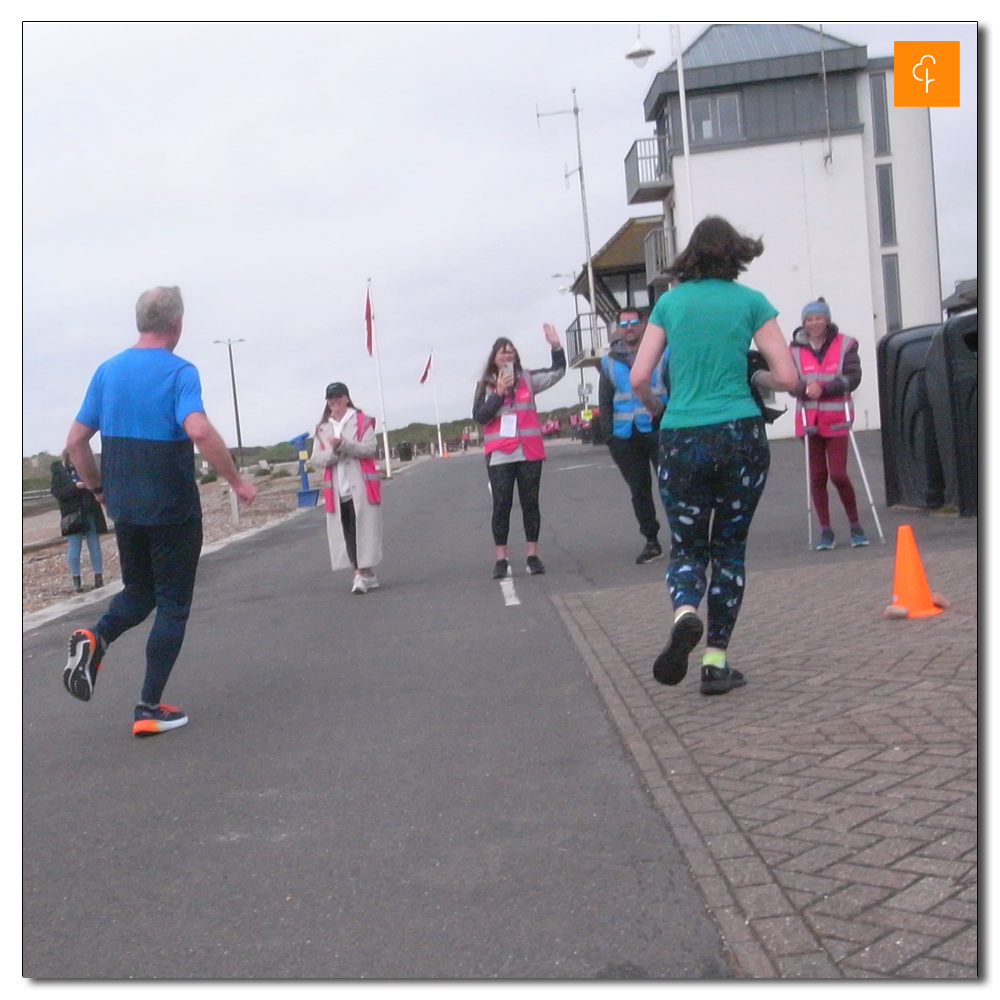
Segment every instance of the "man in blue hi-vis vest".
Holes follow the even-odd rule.
[[[630,387],[630,371],[646,326],[646,317],[637,308],[627,308],[619,311],[608,354],[602,359],[599,387],[599,405],[603,430],[611,455],[630,489],[633,510],[646,544],[636,559],[636,564],[644,564],[662,557],[663,553],[658,539],[659,527],[653,497],[653,485],[658,462],[658,419],[653,419]],[[666,406],[667,390],[664,379],[668,353],[667,349],[652,381],[652,391]]]

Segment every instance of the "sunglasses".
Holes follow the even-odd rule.
[[[618,326],[623,328],[632,326],[636,326],[641,325],[641,319],[635,318],[637,319],[621,320],[618,321]]]

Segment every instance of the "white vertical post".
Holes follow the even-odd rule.
[[[386,478],[391,480],[391,459],[385,411],[384,397],[380,369],[379,355],[374,306],[372,300],[371,313],[373,351],[376,363],[377,380],[381,411],[385,457]],[[368,295],[371,302],[371,279],[368,278]]]
[[[679,24],[670,24],[673,51],[676,57],[678,77],[682,141],[688,192],[688,213],[689,225],[692,233],[695,226],[695,218],[689,137],[688,130],[688,113],[684,80],[683,55]]]

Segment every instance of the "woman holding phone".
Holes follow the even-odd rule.
[[[542,462],[546,456],[535,401],[536,394],[556,384],[565,374],[567,362],[556,328],[547,322],[543,327],[545,338],[551,349],[551,366],[545,369],[523,370],[518,350],[508,338],[501,337],[494,342],[474,396],[473,419],[484,427],[484,443],[489,481],[493,499],[492,530],[496,553],[493,580],[509,576],[508,549],[509,526],[515,483],[521,507],[527,547],[527,572],[532,576],[546,571],[537,553],[540,526],[539,493]]]

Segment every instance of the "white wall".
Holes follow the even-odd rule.
[[[825,298],[840,329],[858,340],[864,376],[855,398],[856,430],[879,427],[873,296],[862,137],[858,134],[833,138],[831,163],[824,164],[827,140],[807,140],[747,147],[692,155],[695,221],[712,214],[724,216],[741,232],[764,239],[765,253],[751,265],[740,280],[764,293],[779,311],[778,321],[788,338],[801,323],[801,307],[821,295]],[[687,180],[682,157],[674,159],[679,246],[684,247],[689,236]],[[792,397],[779,393],[778,409],[787,404],[790,411],[769,428],[769,437],[793,436]]]
[[[899,261],[903,328],[939,322],[942,318],[940,269],[929,108],[897,108],[893,106],[893,70],[886,70],[890,147],[891,155],[875,158],[872,135],[870,82],[868,73],[858,76],[858,105],[861,119],[865,123],[864,148],[866,163],[866,193],[869,221],[869,249],[871,260],[871,278],[875,308],[876,341],[886,333],[881,257],[886,253],[897,253]],[[881,247],[875,179],[875,164],[892,164],[897,245]]]

